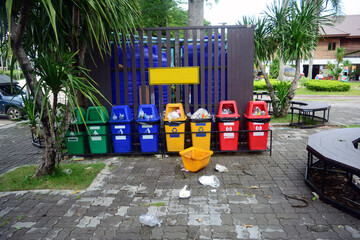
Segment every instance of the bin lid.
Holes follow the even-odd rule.
[[[133,121],[133,114],[132,114],[129,106],[127,105],[116,105],[112,107],[109,123],[113,124],[114,123],[128,123],[132,121]]]
[[[267,103],[264,101],[249,101],[247,107],[246,113],[243,115],[248,119],[267,119],[271,118],[269,114],[268,115]],[[265,114],[260,115],[262,114],[254,115],[253,113],[255,110],[255,108],[259,108],[259,109],[263,114],[265,111]]]
[[[215,116],[218,118],[239,118],[240,116],[238,113],[237,107],[236,105],[236,101],[232,100],[227,100],[229,101],[220,101],[219,109],[218,110],[218,114]],[[230,109],[231,112],[229,114],[225,113],[223,113],[223,109]]]
[[[86,120],[86,112],[82,107],[76,108],[78,107],[74,108],[75,117],[76,118],[72,119],[71,124],[82,124],[84,123],[83,119]]]
[[[86,123],[89,124],[103,124],[108,122],[109,120],[109,115],[107,109],[103,106],[99,106],[95,107],[89,107],[87,111],[86,119]]]
[[[139,106],[137,117],[137,122],[158,122],[160,119],[160,115],[159,117],[158,111],[155,105],[153,104],[144,104]],[[151,117],[152,115],[152,119]]]

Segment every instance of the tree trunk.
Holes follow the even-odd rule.
[[[188,26],[203,26],[204,24],[204,0],[188,0]]]
[[[277,100],[275,95],[273,86],[270,82],[268,75],[265,70],[265,68],[257,55],[255,54],[256,59],[259,66],[264,76],[265,80],[268,90],[272,104],[273,111],[275,115],[277,112],[277,106],[276,102]]]
[[[23,72],[27,83],[31,92],[34,97],[35,94],[36,80],[33,74],[33,68],[28,58],[24,49],[21,41],[23,33],[24,33],[28,18],[28,11],[31,5],[31,0],[23,0],[21,3],[21,9],[17,25],[14,19],[13,13],[11,13],[11,46],[13,53],[18,61]],[[42,127],[42,132],[45,138],[45,143],[46,149],[41,161],[36,171],[34,176],[38,177],[42,175],[47,175],[52,174],[55,164],[56,151],[54,147],[55,138],[53,138],[51,128],[49,123],[49,119],[48,112],[44,111],[41,119]],[[42,103],[44,96],[42,92],[39,90],[35,102],[37,109],[41,109]]]
[[[296,64],[295,77],[291,84],[285,105],[281,110],[280,115],[282,117],[284,117],[288,115],[288,112],[291,105],[291,101],[292,101],[295,95],[296,91],[300,78],[300,60],[299,54],[296,60]]]
[[[188,26],[204,26],[204,0],[188,0]],[[200,31],[198,30],[197,30],[197,37],[198,39],[200,35]],[[189,31],[189,36],[192,36],[192,31]]]
[[[314,49],[312,49],[310,53],[311,57],[310,55],[309,64],[308,73],[307,77],[310,79],[312,79],[313,66],[313,62],[314,58],[313,59],[314,55]]]
[[[284,80],[284,72],[285,64],[282,56],[280,56],[279,63],[279,74],[277,80],[282,81]]]

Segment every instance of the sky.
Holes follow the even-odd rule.
[[[213,0],[212,1],[212,7],[208,6],[205,7],[205,19],[211,22],[211,25],[220,25],[224,23],[228,25],[234,25],[238,19],[241,19],[243,15],[250,16],[259,16],[263,11],[267,9],[266,4],[270,4],[274,1],[270,0],[219,0],[219,4],[215,4]],[[342,0],[343,11],[345,15],[351,15],[360,14],[360,0]]]

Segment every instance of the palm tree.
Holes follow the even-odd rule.
[[[315,48],[317,38],[316,31],[324,22],[329,21],[329,16],[319,16],[314,13],[321,7],[322,2],[318,2],[318,5],[304,0],[298,4],[292,1],[289,6],[285,8],[280,6],[280,4],[275,2],[269,7],[264,19],[245,19],[242,24],[255,23],[254,40],[255,38],[255,57],[257,62],[264,74],[265,80],[268,88],[274,111],[274,116],[279,117],[286,116],[292,100],[294,98],[296,89],[299,82],[300,74],[300,60],[309,57],[311,50]],[[274,86],[272,86],[266,73],[262,62],[271,58],[276,51],[280,51],[285,61],[295,61],[296,68],[294,80],[290,84],[287,94],[282,94],[282,99],[276,99]],[[276,89],[282,92],[288,85],[284,84],[281,85],[284,89]],[[276,103],[280,100],[281,104]]]
[[[90,53],[96,48],[103,55],[109,53],[111,49],[111,41],[120,42],[121,36],[125,36],[136,29],[140,17],[137,2],[133,0],[66,0],[61,1],[41,0],[25,0],[17,1],[7,0],[1,7],[6,8],[6,19],[2,21],[9,23],[10,36],[9,43],[14,55],[23,71],[28,85],[35,102],[36,107],[40,113],[40,119],[46,146],[44,154],[35,174],[36,177],[53,173],[56,160],[56,138],[54,130],[54,119],[56,115],[56,100],[51,104],[49,95],[52,90],[55,98],[57,93],[63,89],[68,98],[70,108],[76,107],[80,104],[76,96],[80,93],[93,104],[100,104],[93,93],[99,93],[87,75],[87,71],[85,67],[85,52]],[[34,76],[40,76],[39,80]]]

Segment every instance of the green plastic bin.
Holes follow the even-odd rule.
[[[90,150],[91,153],[98,153],[96,154],[107,153],[109,150],[108,142],[109,126],[108,128],[109,115],[107,109],[103,106],[99,107],[89,107],[87,111],[86,120],[89,135],[88,138]]]
[[[86,113],[84,109],[80,107],[79,109],[77,108],[74,109],[75,114],[75,118],[70,124],[68,130],[65,135],[66,140],[66,144],[68,153],[72,155],[79,154],[85,154],[87,149],[87,141],[85,135],[86,132],[85,129],[84,123],[82,119],[86,119]]]

